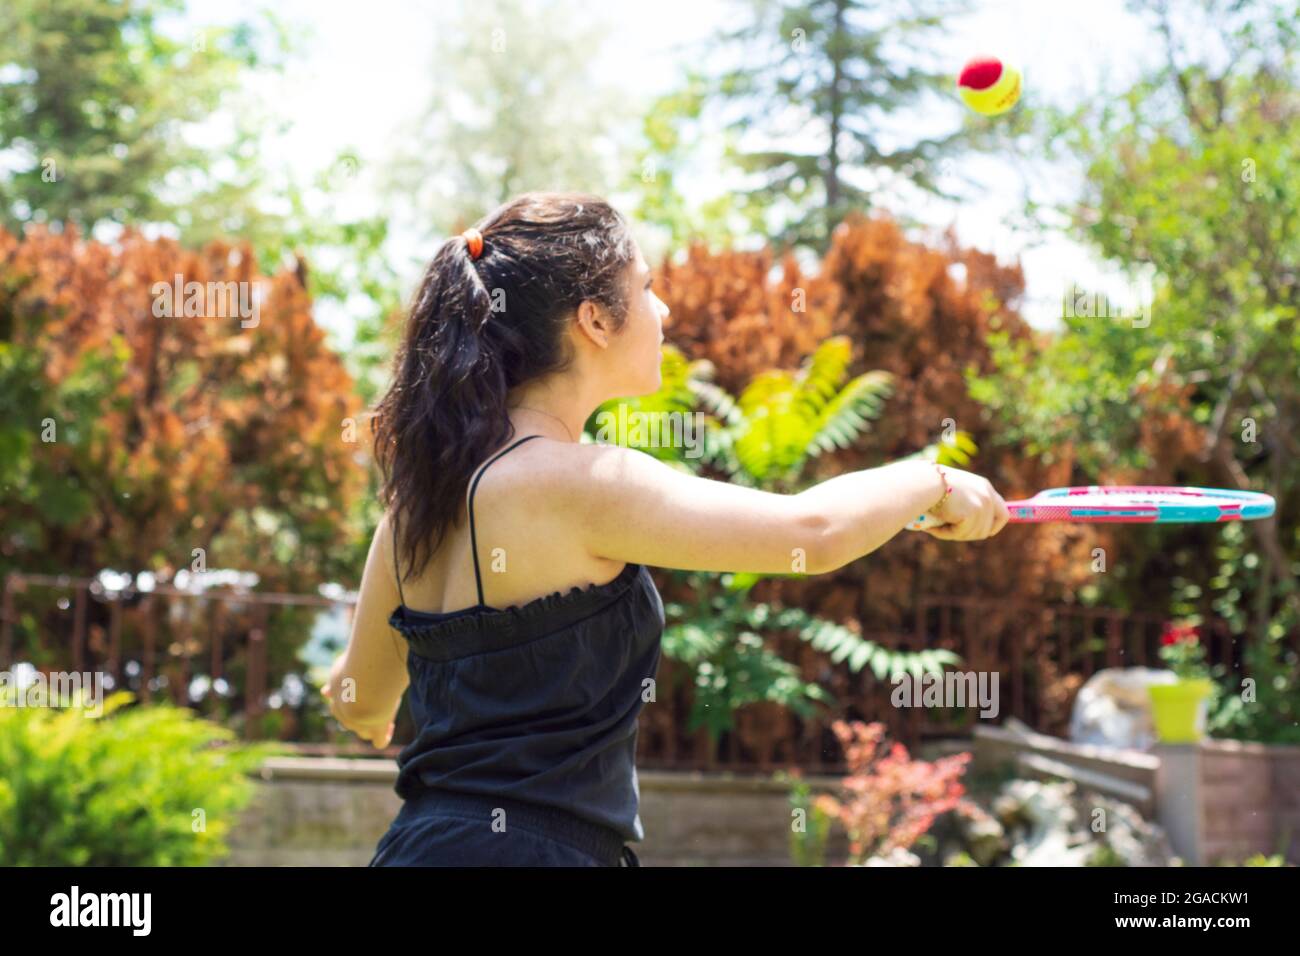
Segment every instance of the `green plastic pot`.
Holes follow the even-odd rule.
[[[1203,704],[1212,692],[1213,686],[1209,678],[1183,679],[1171,684],[1156,684],[1148,685],[1156,734],[1161,743],[1195,743],[1204,737],[1205,709]]]

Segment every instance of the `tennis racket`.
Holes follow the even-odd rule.
[[[1028,499],[1007,502],[1011,523],[1079,522],[1094,523],[1206,523],[1267,518],[1275,512],[1274,498],[1264,493],[1207,488],[1168,486],[1080,486],[1045,490]],[[924,513],[906,527],[910,530],[918,530],[938,520]]]

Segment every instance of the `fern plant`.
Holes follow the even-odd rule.
[[[686,458],[680,445],[640,441],[626,441],[627,436],[620,433],[620,423],[639,419],[652,425],[665,422],[672,426],[679,422],[694,427],[697,401],[693,386],[694,380],[709,376],[712,370],[707,362],[689,362],[681,351],[669,345],[662,347],[660,388],[651,395],[607,401],[597,408],[584,426],[584,436],[598,442],[636,447],[670,464],[677,463]]]
[[[881,414],[892,387],[890,374],[873,370],[846,382],[852,351],[847,337],[834,337],[823,343],[797,372],[774,370],[757,375],[736,399],[714,382],[711,363],[689,360],[670,344],[663,347],[660,390],[650,396],[607,402],[589,420],[587,430],[595,440],[630,444],[688,472],[721,471],[731,483],[791,494],[808,485],[805,473],[811,461],[825,452],[851,447]],[[666,602],[663,647],[669,657],[692,667],[694,693],[687,732],[706,727],[713,743],[734,726],[734,711],[756,701],[776,702],[805,718],[813,717],[818,706],[835,703],[820,685],[800,679],[798,668],[770,650],[763,636],[790,632],[856,673],[868,665],[882,682],[904,673],[919,677],[960,663],[960,658],[949,650],[895,651],[864,638],[851,629],[796,608],[778,608],[749,600],[749,590],[765,576],[799,578],[800,574],[671,572],[700,597],[691,603]],[[679,445],[641,446],[610,426],[634,415],[695,416],[698,445],[688,455]],[[962,466],[976,449],[968,433],[957,432],[911,456]]]
[[[692,603],[665,602],[664,654],[694,668],[692,707],[687,720],[687,733],[705,726],[714,741],[734,726],[734,712],[745,705],[762,701],[778,703],[806,720],[817,716],[817,705],[834,706],[834,698],[815,682],[803,681],[797,667],[771,650],[763,636],[792,633],[829,657],[833,663],[845,663],[856,673],[869,665],[878,680],[886,681],[903,674],[941,673],[946,665],[960,663],[960,658],[948,649],[892,650],[865,638],[845,626],[814,615],[799,607],[779,608],[765,602],[750,602],[747,589],[738,589],[698,572],[673,572],[684,577],[700,598]]]
[[[829,451],[850,447],[869,427],[870,421],[878,417],[892,389],[890,374],[882,371],[867,372],[845,383],[851,355],[850,341],[841,335],[824,341],[798,372],[772,369],[755,377],[736,400],[707,378],[708,365],[695,368],[685,383],[707,413],[704,430],[710,435],[701,462],[725,472],[731,482],[781,492],[794,490],[809,459]]]

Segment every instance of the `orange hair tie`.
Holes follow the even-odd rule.
[[[461,235],[466,239],[472,260],[477,260],[481,255],[483,247],[483,236],[476,228],[468,228]]]

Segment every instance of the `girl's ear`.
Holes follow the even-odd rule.
[[[597,303],[590,301],[583,301],[578,307],[576,315],[578,326],[587,337],[600,348],[607,348],[609,343],[608,316],[604,308]]]

